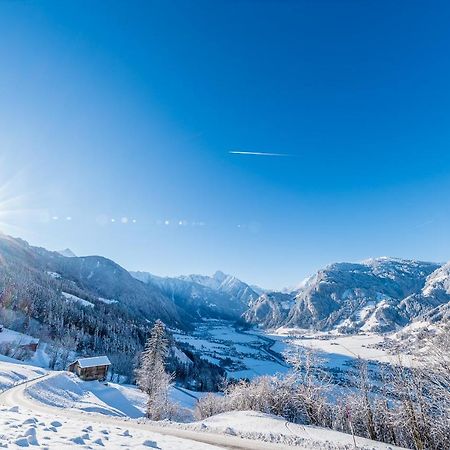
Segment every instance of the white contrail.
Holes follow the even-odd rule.
[[[292,155],[280,153],[255,152],[245,151],[229,151],[229,154],[243,155],[260,156],[268,156],[283,157],[290,156]]]

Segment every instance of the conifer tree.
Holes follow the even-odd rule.
[[[169,417],[173,408],[168,399],[168,392],[172,376],[165,371],[165,361],[168,351],[169,343],[163,321],[157,320],[152,329],[144,350],[141,355],[139,365],[136,371],[136,379],[138,387],[148,395],[147,408],[147,417],[157,421]]]

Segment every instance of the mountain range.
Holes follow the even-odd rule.
[[[201,318],[220,318],[245,321],[250,324],[266,328],[291,327],[316,330],[334,330],[341,333],[394,331],[421,317],[447,317],[446,309],[450,301],[450,263],[446,264],[384,257],[372,259],[358,263],[334,263],[320,270],[291,292],[265,292],[219,270],[211,276],[193,275],[174,277],[159,277],[146,272],[129,272],[111,260],[98,256],[77,257],[67,249],[63,252],[54,252],[30,245],[21,239],[0,235],[0,304],[2,308],[30,312],[25,299],[40,298],[39,305],[49,302],[75,302],[84,315],[98,315],[100,310],[126,316],[136,323],[148,324],[159,318],[172,327],[186,329]],[[42,312],[37,321],[45,319]]]
[[[247,323],[265,328],[287,327],[325,331],[334,330],[339,333],[374,332],[390,332],[405,326],[415,319],[434,315],[450,302],[450,264],[445,264],[384,257],[366,260],[360,263],[337,263],[329,265],[304,281],[291,292],[261,292],[232,276],[217,272],[212,276],[195,275],[162,278],[143,272],[133,272],[132,275],[149,285],[157,286],[180,307],[188,305],[198,316],[209,317],[243,318]]]
[[[321,270],[308,279],[296,290],[289,294],[271,293],[264,294],[250,304],[244,316],[249,323],[267,327],[294,327],[318,330],[335,330],[341,333],[368,332],[386,332],[395,330],[449,302],[450,302],[450,264],[443,264],[383,257],[356,263],[338,263],[332,264]]]
[[[191,314],[198,318],[206,317],[236,319],[245,313],[250,303],[257,300],[259,295],[254,289],[242,281],[233,276],[217,271],[212,276],[198,275],[191,275],[175,277],[159,277],[146,272],[130,272],[135,278],[143,282],[148,286],[159,289],[180,308],[188,309]]]

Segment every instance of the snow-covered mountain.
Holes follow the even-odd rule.
[[[438,299],[442,299],[443,302],[448,301],[448,297],[450,296],[450,262],[438,268],[435,272],[434,272],[428,277],[424,286],[421,293],[425,297],[432,297]]]
[[[69,257],[30,245],[23,240],[0,235],[0,292],[3,298],[8,297],[11,308],[23,315],[33,313],[32,319],[46,322],[50,309],[64,307],[59,313],[66,320],[84,320],[89,328],[89,320],[113,322],[109,316],[102,318],[101,314],[116,314],[116,326],[133,330],[137,338],[139,327],[125,325],[130,321],[148,323],[159,317],[170,326],[187,329],[199,318],[244,319],[249,323],[264,327],[295,327],[319,330],[336,330],[343,333],[363,331],[389,332],[409,324],[412,320],[432,314],[436,317],[445,316],[450,300],[450,265],[385,257],[367,260],[360,263],[337,263],[329,265],[301,283],[297,289],[289,293],[257,292],[249,285],[235,277],[219,271],[210,276],[194,275],[175,277],[158,277],[145,272],[129,272],[111,260],[99,256]],[[24,298],[31,299],[31,306],[22,302]]]
[[[383,257],[364,261],[358,264],[348,263],[336,263],[328,266],[303,282],[301,286],[290,295],[291,307],[286,311],[286,295],[264,295],[252,303],[244,316],[250,323],[273,327],[279,326],[309,328],[320,330],[335,329],[340,332],[349,333],[360,331],[370,331],[387,332],[406,325],[413,319],[420,316],[442,304],[450,302],[450,264],[442,266],[436,263]]]
[[[259,294],[247,284],[233,276],[217,271],[212,276],[198,275],[191,275],[175,277],[159,277],[146,272],[130,272],[135,278],[149,285],[155,286],[162,290],[176,305],[187,310],[192,315],[199,317],[215,317],[237,319],[246,311],[250,303],[258,298]]]
[[[68,306],[68,298],[80,299],[76,304],[81,306],[90,304],[96,307],[84,310],[84,316],[94,315],[97,320],[104,310],[114,310],[119,317],[127,317],[127,320],[150,321],[160,318],[170,325],[184,327],[189,321],[188,315],[178,307],[157,288],[143,284],[134,278],[123,268],[109,259],[98,256],[76,257],[66,257],[57,252],[52,252],[42,248],[32,246],[23,240],[0,234],[0,293],[8,298],[8,305],[19,314],[33,311],[32,319],[46,322],[49,309]],[[22,299],[28,299],[26,306]],[[67,311],[60,311],[63,316]]]
[[[263,294],[255,300],[250,303],[248,309],[244,314],[244,318],[247,322],[259,325],[265,328],[274,328],[285,322],[291,309],[295,304],[295,299],[292,295],[280,292],[269,292]]]
[[[67,248],[66,249],[60,250],[57,252],[63,256],[68,257],[75,257],[77,256],[71,249]]]

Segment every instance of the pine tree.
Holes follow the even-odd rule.
[[[169,346],[169,342],[166,333],[165,327],[162,321],[157,320],[152,329],[144,350],[141,355],[139,365],[136,371],[136,379],[138,387],[148,395],[147,408],[147,417],[157,421],[166,418],[171,415],[173,408],[168,399],[168,392],[172,376],[165,371],[165,360],[167,356]]]

